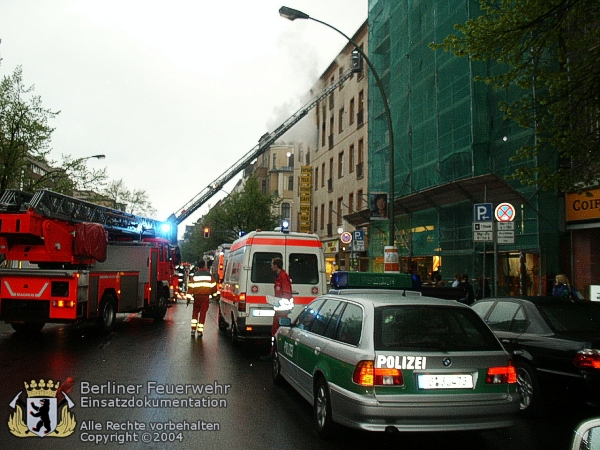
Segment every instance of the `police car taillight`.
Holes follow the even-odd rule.
[[[404,383],[401,369],[377,368],[374,367],[374,361],[370,360],[365,360],[359,362],[356,366],[353,375],[353,382],[362,386],[402,386]]]
[[[578,352],[575,357],[573,363],[576,367],[581,368],[587,368],[600,369],[600,350],[590,349],[583,349]]]
[[[507,366],[495,367],[488,368],[486,379],[486,384],[512,384],[517,382],[517,377],[515,368],[511,361]]]
[[[238,311],[241,312],[246,312],[246,294],[244,293],[240,293],[239,298],[238,307]]]

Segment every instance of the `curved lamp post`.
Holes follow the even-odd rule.
[[[98,155],[94,155],[86,157],[81,158],[78,160],[82,161],[93,158],[100,159],[104,159],[106,156],[104,154],[100,154]]]
[[[389,234],[388,245],[394,248],[395,234],[394,221],[395,211],[394,202],[395,198],[394,175],[394,141],[392,120],[388,102],[382,82],[375,68],[369,59],[355,41],[341,31],[329,24],[314,18],[298,10],[283,6],[278,10],[281,16],[290,20],[301,19],[308,19],[322,24],[332,29],[340,34],[352,44],[366,62],[375,79],[382,98],[386,116],[389,135],[389,151],[390,155],[389,162],[389,188],[391,200],[388,205],[389,223]]]

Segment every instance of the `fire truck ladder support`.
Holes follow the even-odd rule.
[[[228,182],[244,169],[254,160],[261,155],[281,136],[305,116],[313,108],[321,101],[342,84],[356,72],[358,68],[351,68],[346,72],[335,82],[327,87],[322,93],[300,109],[275,130],[271,133],[267,133],[260,138],[259,143],[225,172],[210,184],[179,210],[179,212],[169,217],[168,222],[174,222],[177,226],[192,214],[214,195]]]
[[[39,190],[32,194],[16,190],[6,190],[0,199],[0,212],[24,212],[31,208],[36,213],[47,218],[58,219],[74,223],[91,222],[102,224],[108,232],[141,237],[142,234],[161,236],[161,226],[166,223],[156,220],[142,217],[122,211],[91,203],[48,190]]]

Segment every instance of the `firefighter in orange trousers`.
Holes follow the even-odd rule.
[[[204,330],[204,325],[211,296],[216,293],[217,289],[216,282],[213,276],[205,267],[205,263],[202,259],[197,265],[194,273],[190,278],[188,285],[188,292],[194,296],[193,310],[191,324],[191,336],[195,336],[197,331],[198,336],[202,337]]]

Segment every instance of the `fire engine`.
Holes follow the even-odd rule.
[[[0,252],[5,258],[0,274],[0,319],[10,323],[16,331],[40,331],[47,322],[67,323],[94,319],[102,330],[110,331],[115,321],[116,313],[142,312],[142,316],[162,320],[166,313],[175,275],[175,267],[179,262],[179,249],[170,243],[165,228],[168,224],[84,201],[46,190],[27,193],[16,190],[7,190],[0,199]]]

